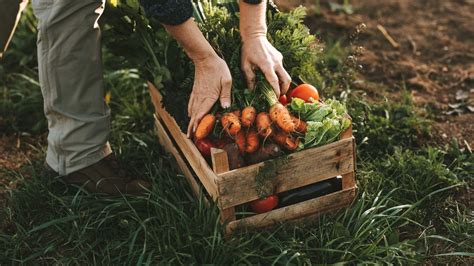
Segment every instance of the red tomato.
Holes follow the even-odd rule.
[[[259,199],[251,202],[250,206],[253,212],[258,213],[264,213],[270,211],[275,208],[278,204],[278,196],[276,195],[272,195],[263,199]]]
[[[208,138],[203,138],[205,139],[202,139],[195,141],[195,144],[198,149],[203,156],[207,158],[209,158],[211,154],[211,148],[214,147],[215,147],[213,142]]]
[[[317,89],[313,86],[309,84],[301,84],[291,91],[290,96],[290,98],[299,98],[305,101],[306,102],[310,102],[310,98],[314,98],[314,101],[319,101],[319,94]]]
[[[287,105],[288,101],[287,96],[283,94],[283,96],[282,94],[279,98],[279,102],[284,105]]]

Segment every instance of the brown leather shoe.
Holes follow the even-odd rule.
[[[92,193],[103,193],[111,195],[127,194],[138,195],[144,195],[151,187],[151,183],[140,179],[131,179],[124,169],[120,166],[118,161],[115,156],[111,154],[100,161],[92,165],[70,174],[60,177],[66,184],[72,184],[84,187],[88,191]],[[55,172],[46,164],[44,173],[48,173],[47,176],[60,176]]]

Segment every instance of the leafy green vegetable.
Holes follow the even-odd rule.
[[[308,103],[295,97],[289,105],[289,110],[302,119],[307,122],[307,131],[302,142],[300,142],[299,149],[302,149],[321,145],[329,143],[337,139],[340,133],[347,129],[351,123],[350,119],[346,115],[347,111],[344,105],[338,101],[330,99],[324,104],[318,102]]]

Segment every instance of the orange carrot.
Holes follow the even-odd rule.
[[[301,133],[305,134],[307,130],[307,126],[306,122],[296,117],[291,115],[291,118],[293,122],[295,125],[295,131]]]
[[[221,118],[221,123],[224,129],[229,135],[234,136],[239,132],[241,128],[241,124],[239,119],[235,114],[231,113],[225,113]]]
[[[284,106],[280,103],[275,103],[275,104],[271,106],[269,113],[271,118],[284,132],[289,133],[293,132],[295,129],[295,125],[292,120],[289,112],[285,106]]]
[[[264,137],[265,138],[269,137],[272,134],[273,130],[271,126],[272,123],[269,115],[265,112],[262,112],[258,114],[256,118],[256,125],[258,134]]]
[[[216,121],[216,117],[212,114],[206,114],[201,120],[196,130],[195,135],[196,140],[199,140],[204,138],[208,136],[214,127]]]
[[[240,130],[235,136],[235,142],[238,146],[240,152],[241,152],[242,155],[246,149],[246,139],[245,132],[242,130]]]
[[[285,149],[289,151],[292,151],[297,149],[299,142],[299,138],[296,138],[289,134],[285,132],[281,131],[276,131],[272,136],[273,141],[280,146]]]
[[[245,150],[246,153],[253,153],[258,149],[260,145],[258,136],[256,130],[252,128],[250,128],[247,134],[246,139],[247,144]]]
[[[256,110],[255,108],[251,106],[248,106],[243,109],[241,119],[242,124],[246,127],[251,127],[253,124],[255,120],[256,116]]]

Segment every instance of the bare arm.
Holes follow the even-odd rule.
[[[280,52],[275,49],[269,42],[266,37],[267,32],[266,19],[266,1],[263,1],[259,4],[249,4],[241,1],[239,2],[240,10],[240,28],[242,43],[242,52],[241,67],[245,74],[249,88],[253,89],[255,85],[255,71],[257,68],[261,70],[267,80],[272,86],[278,97],[280,92],[285,93],[288,89],[292,79],[283,67],[283,58]]]
[[[219,99],[222,107],[225,108],[230,107],[231,101],[230,93],[232,81],[230,72],[227,65],[224,60],[219,57],[205,38],[192,18],[178,25],[164,25],[167,31],[178,41],[185,51],[188,56],[193,62],[195,66],[195,75],[193,89],[188,106],[188,114],[191,119],[188,128],[188,138],[192,135],[196,129],[199,122],[211,109],[215,102]]]

